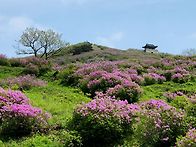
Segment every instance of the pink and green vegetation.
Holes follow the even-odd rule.
[[[44,81],[36,78],[34,75],[25,75],[21,76],[13,78],[8,78],[4,80],[1,80],[0,83],[1,86],[6,87],[14,88],[15,87],[19,89],[26,90],[27,90],[33,87],[40,87],[48,85],[46,84],[48,83]]]
[[[176,147],[194,147],[196,144],[196,129],[194,128],[192,129],[190,129],[186,134],[186,136],[179,138],[176,144]]]
[[[184,128],[183,130],[185,117],[186,114],[182,111],[177,110],[176,108],[169,105],[165,102],[161,100],[153,100],[153,99],[148,101],[140,103],[141,110],[139,116],[140,120],[137,125],[136,123],[136,128],[137,136],[142,147],[143,146],[170,146],[174,145],[176,141],[176,137],[182,134],[184,134]]]
[[[16,91],[0,89],[0,111],[1,115],[0,134],[1,141],[4,136],[12,137],[13,136],[18,138],[22,136],[28,135],[24,140],[16,141],[16,145],[2,141],[6,146],[38,146],[46,144],[50,146],[147,146],[151,147],[158,146],[170,146],[179,145],[179,142],[185,146],[195,144],[194,133],[185,133],[196,129],[195,91],[196,59],[184,57],[170,57],[158,60],[142,59],[138,61],[134,60],[122,61],[105,61],[92,63],[63,65],[54,64],[52,69],[48,61],[40,61],[43,59],[22,59],[21,63],[9,60],[13,69],[5,67],[10,70],[1,70],[0,76],[3,72],[7,75],[2,77],[9,77],[9,73],[16,69],[15,65],[20,64],[22,73],[33,73],[48,81],[48,85],[44,86],[38,82],[35,85],[36,78],[20,77],[20,73],[10,75],[18,77],[16,78],[9,78],[11,82],[14,79],[18,85],[24,83],[31,84],[32,88],[23,90],[29,97],[28,99],[21,91]],[[43,110],[49,111],[52,115],[49,129],[48,126],[48,118],[51,116]],[[86,102],[79,105],[82,101]],[[59,85],[60,81],[63,85]],[[13,85],[9,87],[15,88]],[[34,134],[36,136],[29,135]]]
[[[97,93],[97,95],[95,99],[86,104],[81,105],[77,107],[73,115],[73,118],[71,122],[71,126],[81,135],[84,146],[90,146],[94,144],[97,144],[97,146],[109,145],[114,144],[131,135],[133,132],[132,124],[134,123],[137,112],[140,110],[139,106],[136,104],[130,104],[125,100],[126,101],[112,99],[111,97],[107,96],[102,93]]]
[[[17,138],[21,136],[28,135],[47,128],[48,124],[47,120],[50,116],[49,114],[44,112],[39,108],[34,107],[30,104],[30,100],[21,92],[19,91],[5,90],[2,88],[0,88],[0,122],[1,120],[0,127],[0,136],[9,137],[15,137]]]

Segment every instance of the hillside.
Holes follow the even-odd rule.
[[[170,56],[172,55],[167,54],[159,53],[161,54],[156,54],[146,53],[142,50],[136,49],[132,49],[124,50],[112,48],[95,44],[92,44],[92,51],[87,52],[83,52],[77,55],[70,54],[69,51],[75,45],[68,46],[70,47],[62,48],[54,57],[55,61],[56,61],[59,63],[63,63],[68,64],[66,63],[84,62],[103,61],[113,61],[122,60],[137,61],[150,60],[157,61],[161,59],[163,57]]]
[[[42,147],[113,147],[117,146],[134,147],[155,147],[159,146],[168,147],[184,147],[189,146],[194,147],[195,143],[196,129],[196,57],[175,56],[164,54],[151,54],[138,50],[133,49],[125,50],[119,50],[94,44],[90,50],[78,54],[69,51],[76,46],[71,46],[59,50],[55,56],[49,61],[39,58],[32,57],[19,59],[9,59],[4,56],[0,57],[0,124],[0,147],[27,147],[31,146]]]

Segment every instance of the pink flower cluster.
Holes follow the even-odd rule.
[[[4,90],[4,89],[0,87],[0,102],[1,106],[3,105],[18,104],[29,104],[29,99],[20,91]]]
[[[98,70],[100,71],[96,71],[92,72],[83,79],[84,83],[86,83],[86,85],[84,84],[85,89],[89,89],[88,90],[93,97],[97,91],[103,92],[109,94],[107,95],[115,96],[119,99],[127,99],[129,102],[133,100],[130,99],[135,99],[135,100],[139,97],[142,92],[141,88],[140,87],[137,83],[133,82],[130,75],[124,72],[122,72],[118,70],[114,70],[114,71],[110,73],[106,71]],[[125,95],[126,93],[126,97]]]
[[[32,131],[36,129],[42,129],[40,128],[46,125],[47,125],[47,121],[50,116],[46,113],[42,112],[43,111],[39,108],[34,107],[29,103],[29,99],[21,92],[19,91],[5,90],[1,88],[0,89],[0,120],[2,124],[6,124],[7,125],[3,125],[2,130],[0,133],[5,134],[13,135],[12,132],[13,132],[12,129],[16,131],[23,132],[21,131],[25,132],[32,133],[28,131]],[[25,130],[16,130],[19,128],[23,128]],[[15,132],[16,134],[18,133],[16,132]],[[20,135],[22,134],[17,134]]]
[[[100,96],[99,94],[99,98],[95,99],[90,102],[86,104],[84,104],[77,108],[76,113],[80,114],[81,116],[85,117],[91,114],[94,118],[99,119],[107,119],[111,118],[115,119],[116,118],[120,121],[126,122],[128,123],[132,120],[132,116],[137,112],[140,110],[139,106],[135,104],[128,104],[128,103],[125,99],[125,101],[120,100],[116,100],[109,97],[105,97],[104,95]]]
[[[1,112],[8,114],[9,114],[9,116],[15,115],[13,116],[15,117],[19,117],[17,116],[26,117],[36,117],[42,114],[42,110],[38,108],[32,107],[31,105],[27,104],[13,104],[11,105],[6,105],[1,108],[2,109]]]
[[[179,128],[183,127],[183,123],[185,115],[184,112],[180,111],[169,105],[165,102],[161,100],[148,100],[150,101],[143,102],[140,104],[141,110],[140,112],[141,118],[145,120],[145,124],[142,124],[143,128],[144,126],[143,130],[141,130],[144,134],[144,139],[154,138],[158,138],[160,140],[156,140],[154,143],[157,145],[157,143],[165,144],[170,145],[175,142],[176,137],[181,133],[181,130]]]
[[[148,110],[153,109],[161,109],[166,110],[171,109],[171,106],[162,100],[156,100],[152,99],[152,100],[147,101],[140,104],[141,107]]]
[[[114,70],[117,70],[118,68],[118,66],[117,65],[121,62],[115,61],[117,62],[105,61],[103,62],[90,63],[82,65],[76,72],[77,75],[81,76],[85,76],[91,73],[92,72],[94,72],[100,70],[104,71],[111,72]]]

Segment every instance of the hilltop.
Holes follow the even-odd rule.
[[[83,46],[86,43],[84,42],[85,43],[74,44],[76,45],[71,45],[67,47],[59,49],[55,55],[54,54],[53,58],[56,62],[64,64],[80,62],[87,63],[97,61],[110,61],[129,60],[130,62],[139,61],[150,60],[157,61],[164,57],[168,57],[173,55],[171,55],[162,53],[154,54],[150,53],[146,53],[142,50],[137,49],[133,49],[131,48],[126,50],[118,49],[100,45],[95,44],[91,44],[92,46],[92,50],[87,51],[79,53],[74,55],[71,52],[70,54],[70,50],[73,50],[76,46],[79,47]]]

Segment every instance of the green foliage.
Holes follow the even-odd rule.
[[[82,42],[84,43],[79,43],[75,45],[73,45],[69,51],[71,53],[74,55],[76,55],[80,54],[84,52],[88,52],[93,50],[92,45],[91,43],[87,42]]]
[[[59,141],[59,142],[63,143],[63,146],[68,147],[81,147],[82,145],[82,139],[81,137],[77,132],[73,131],[68,131],[70,132],[66,131],[57,131],[59,132],[55,135],[58,135]]]
[[[11,65],[8,59],[6,58],[0,58],[0,65],[3,66],[10,66]]]
[[[187,97],[183,96],[177,96],[177,98],[176,96],[174,100],[172,100],[171,105],[179,109],[184,109],[185,110],[187,106],[189,106],[190,103]]]
[[[25,68],[23,72],[23,74],[29,74],[38,76],[39,74],[39,69],[36,65],[30,64],[28,64]]]
[[[75,65],[71,64],[67,66],[64,70],[60,71],[61,72],[57,75],[58,79],[62,80],[61,81],[61,85],[62,84],[66,86],[74,86],[78,85],[78,83],[79,77],[74,74],[77,68]]]

